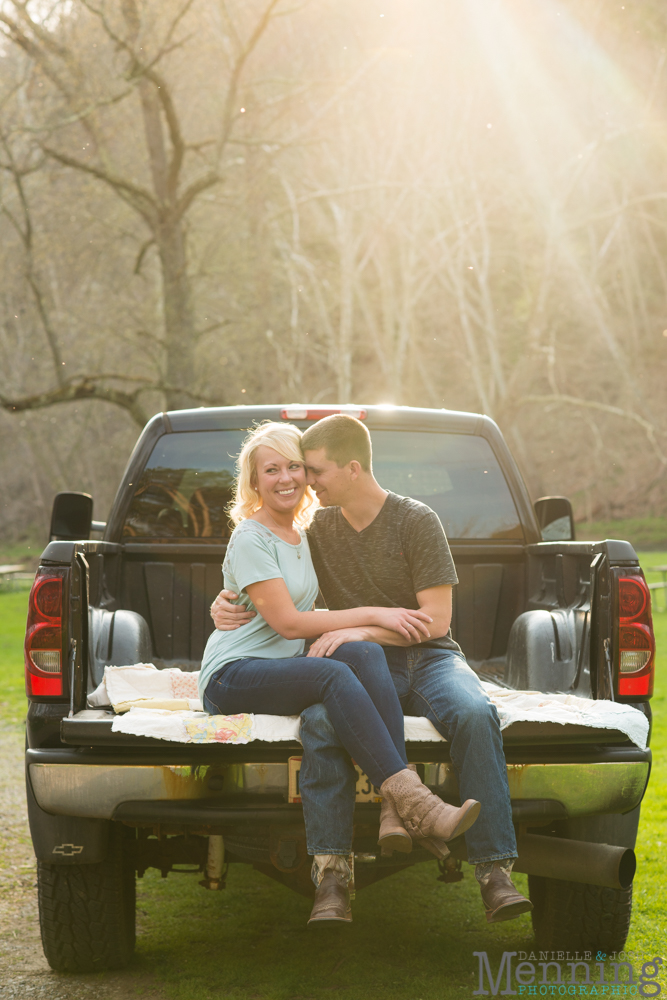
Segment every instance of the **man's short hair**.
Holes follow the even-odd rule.
[[[344,414],[335,414],[322,419],[307,429],[301,439],[302,450],[317,450],[324,448],[328,459],[341,468],[353,460],[357,461],[365,471],[371,472],[371,440],[369,432],[365,425],[354,417]]]

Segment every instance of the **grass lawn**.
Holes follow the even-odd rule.
[[[232,866],[226,891],[217,893],[201,890],[194,875],[171,875],[165,881],[152,869],[138,883],[138,941],[134,970],[152,975],[167,997],[182,1000],[316,1000],[339,996],[351,1000],[446,1000],[471,996],[476,987],[474,951],[487,951],[494,970],[503,951],[530,951],[533,944],[530,916],[491,927],[486,925],[472,869],[468,868],[463,882],[446,885],[436,881],[436,863],[417,866],[360,892],[354,905],[354,925],[316,935],[305,930],[310,903],[246,866]],[[667,841],[667,769],[663,761],[667,734],[667,612],[654,615],[658,645],[653,739],[654,769],[642,810],[633,921],[627,949],[635,966],[663,954],[667,937],[667,871],[662,844]],[[0,594],[0,723],[21,737],[21,718],[24,712],[21,646],[25,621],[26,593]],[[641,561],[648,566],[667,563],[667,553],[650,552]],[[519,874],[516,884],[525,889],[527,879]]]
[[[29,591],[25,589],[13,592],[0,592],[0,724],[3,728],[22,727],[26,709],[26,704],[23,663],[23,643],[25,632]]]
[[[583,540],[624,539],[631,542],[637,551],[644,550],[651,550],[651,555],[655,554],[654,550],[667,548],[667,519],[659,517],[645,517],[589,522],[579,522],[576,526],[576,539]]]

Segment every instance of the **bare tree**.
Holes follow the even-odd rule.
[[[183,31],[194,0],[139,7],[135,0],[100,7],[86,0],[56,7],[51,28],[19,0],[11,0],[0,12],[4,35],[24,53],[27,77],[36,76],[48,87],[50,100],[32,100],[29,85],[21,93],[27,108],[23,128],[32,135],[43,156],[106,186],[139,218],[147,234],[135,263],[138,270],[149,248],[155,244],[161,273],[164,371],[162,379],[142,380],[138,388],[123,392],[109,385],[118,375],[86,373],[75,379],[64,379],[57,359],[56,387],[43,393],[3,400],[3,406],[14,411],[71,399],[102,398],[127,408],[139,422],[144,419],[137,396],[148,388],[163,390],[169,407],[181,407],[203,399],[196,391],[195,357],[197,338],[188,261],[186,222],[189,211],[203,193],[220,184],[225,176],[227,151],[240,115],[239,94],[248,61],[268,28],[281,0],[268,0],[240,11],[221,3],[224,49],[216,54],[226,62],[225,89],[214,114],[209,133],[197,141],[188,138],[188,113],[178,92],[179,75],[176,55],[187,49],[189,38]],[[9,155],[6,163],[19,192],[23,213],[22,241],[30,261],[31,229],[22,181],[25,174]],[[53,357],[60,353],[30,262],[27,273]],[[137,114],[143,131],[144,151],[132,144],[129,164],[126,147],[118,149],[118,128],[134,128]],[[92,43],[102,61],[101,73],[88,53]],[[145,183],[135,174],[146,174]]]

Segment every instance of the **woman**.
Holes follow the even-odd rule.
[[[304,530],[311,521],[317,501],[307,486],[298,428],[288,424],[264,423],[247,437],[238,459],[238,477],[230,515],[236,526],[231,536],[223,568],[225,588],[241,594],[241,602],[258,614],[240,630],[226,632],[216,631],[209,638],[204,655],[199,683],[203,703],[209,714],[253,713],[295,715],[314,703],[324,703],[342,744],[384,796],[379,839],[384,851],[411,851],[411,838],[401,820],[422,836],[449,840],[470,827],[479,813],[479,803],[469,799],[459,810],[446,804],[427,790],[415,772],[409,769],[405,752],[402,711],[381,646],[367,642],[346,643],[336,650],[336,658],[304,657],[305,640],[335,629],[375,625],[390,629],[413,642],[428,634],[428,616],[422,611],[398,608],[369,607],[338,611],[311,611],[319,589]]]

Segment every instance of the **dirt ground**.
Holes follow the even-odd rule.
[[[23,765],[23,733],[13,729],[0,732],[0,758],[3,763],[0,773],[0,997],[15,1000],[87,1000],[94,997],[98,1000],[125,1000],[138,996],[145,1000],[163,1000],[163,994],[147,977],[138,975],[136,970],[126,972],[82,975],[65,975],[52,972],[44,957],[40,937],[36,887],[35,860],[30,839],[25,803]]]

